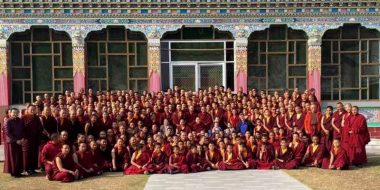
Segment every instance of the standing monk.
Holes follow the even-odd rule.
[[[16,109],[14,107],[11,111],[11,116],[7,121],[5,124],[6,143],[7,151],[6,155],[7,155],[4,165],[7,168],[4,170],[11,174],[11,176],[16,177],[20,177],[23,168],[22,155],[22,146],[24,139],[24,128],[22,120],[18,117],[18,113],[20,112]]]
[[[338,102],[336,106],[336,112],[334,112],[332,120],[332,126],[334,130],[333,135],[333,139],[341,139],[342,121],[344,113],[345,115],[345,110],[343,108],[343,104],[340,102]]]
[[[307,113],[305,117],[304,124],[306,134],[310,135],[308,136],[313,136],[320,133],[321,126],[321,122],[322,114],[317,110],[317,106],[314,104],[312,104],[310,108],[312,110],[308,112]]]
[[[347,153],[349,150],[349,131],[351,130],[350,127],[351,127],[349,123],[351,116],[352,118],[352,112],[351,114],[352,109],[352,105],[349,103],[345,105],[345,111],[346,111],[342,118],[341,129],[341,144],[342,148],[346,150]]]
[[[326,111],[322,118],[321,125],[321,139],[320,143],[328,150],[330,150],[333,137],[333,133],[332,120],[333,107],[332,106],[328,106],[326,109]]]
[[[22,117],[23,122],[24,124],[25,136],[27,141],[24,145],[28,146],[25,148],[26,152],[24,152],[23,157],[25,163],[27,167],[24,166],[28,173],[35,173],[35,171],[38,167],[38,157],[40,142],[42,137],[42,133],[43,129],[40,118],[36,115],[36,108],[33,104],[27,107],[28,111],[27,114]]]
[[[361,114],[359,114],[359,109],[357,106],[353,106],[352,111],[352,116],[349,121],[350,129],[350,131],[348,131],[349,135],[349,147],[348,154],[351,165],[352,164],[357,166],[363,164],[367,163],[367,159],[365,147],[370,141],[370,138],[366,121],[366,118]]]

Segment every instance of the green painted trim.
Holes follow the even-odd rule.
[[[379,127],[380,129],[380,122],[373,122],[375,123],[370,123],[366,124],[369,126],[367,127],[374,128]]]

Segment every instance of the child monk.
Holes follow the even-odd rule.
[[[214,170],[218,169],[218,162],[221,161],[221,157],[220,153],[216,148],[215,144],[212,142],[210,142],[208,146],[208,150],[206,152],[206,162],[208,163],[206,167],[210,167],[209,168]]]
[[[146,168],[150,159],[150,157],[148,153],[143,149],[145,149],[143,144],[138,144],[135,151],[132,155],[131,162],[131,166],[124,170],[124,175],[146,174],[149,174],[149,172]]]
[[[349,167],[349,160],[346,152],[341,146],[340,140],[338,139],[334,139],[333,144],[333,146],[330,152],[330,159],[326,158],[323,160],[322,167],[324,169],[330,169],[335,170],[333,169],[339,170],[348,169]]]
[[[273,169],[294,169],[293,166],[288,164],[294,157],[292,150],[289,147],[288,149],[288,144],[286,139],[284,137],[280,142],[280,146],[275,152],[275,159],[273,162]]]
[[[189,169],[190,167],[190,172],[194,173],[199,172],[201,172],[205,170],[202,166],[201,160],[202,161],[200,156],[197,152],[197,147],[194,145],[192,145],[189,152],[187,153],[186,157],[186,161],[188,165]]]
[[[170,174],[181,173],[187,173],[189,172],[188,167],[186,163],[185,157],[179,153],[179,148],[178,146],[174,146],[173,149],[173,153],[170,155],[169,160],[169,164],[168,169]]]
[[[302,164],[309,167],[321,167],[321,166],[324,156],[326,150],[324,146],[319,143],[319,137],[317,136],[313,136],[312,139],[312,144],[309,145],[305,154],[302,160]]]
[[[162,151],[162,145],[159,143],[157,143],[153,146],[155,147],[151,157],[150,161],[146,167],[149,173],[155,173],[159,174],[166,173],[167,171],[167,163],[168,159],[165,153],[165,152]]]
[[[247,169],[252,169],[256,167],[256,162],[253,158],[252,156],[252,152],[250,152],[249,148],[248,150],[245,144],[239,144],[238,147],[238,154],[239,158]]]
[[[237,154],[233,151],[233,145],[228,143],[225,154],[223,156],[223,161],[220,161],[218,165],[219,170],[241,170],[246,168],[245,166],[239,158]]]
[[[113,171],[123,171],[128,167],[130,162],[128,149],[125,147],[124,142],[122,139],[119,139],[118,138],[117,143],[114,147],[111,152],[112,158],[112,165]]]
[[[61,152],[58,154],[53,163],[52,171],[52,175],[49,179],[57,181],[66,182],[71,182],[79,178],[79,172],[78,167],[75,163],[73,159],[72,155],[70,151],[70,147],[68,144],[64,144],[63,146],[62,144]]]

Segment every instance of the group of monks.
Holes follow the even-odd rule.
[[[350,104],[337,103],[335,110],[329,105],[322,114],[320,104],[316,98],[314,88],[300,93],[298,88],[291,92],[286,89],[281,95],[276,91],[270,95],[263,90],[259,92],[254,89],[244,94],[240,88],[235,95],[230,89],[215,86],[211,88],[194,92],[182,90],[176,87],[165,92],[146,92],[120,91],[94,92],[90,89],[86,92],[67,92],[56,97],[51,97],[47,94],[36,97],[36,101],[27,105],[20,113],[18,109],[13,108],[7,111],[2,130],[5,143],[5,172],[17,177],[35,174],[40,169],[45,172],[47,179],[64,182],[68,182],[112,171],[122,171],[125,175],[165,173],[173,174],[214,170],[270,169],[294,169],[302,166],[341,170],[353,165],[359,166],[367,162],[365,147],[370,140],[365,117],[359,113],[359,108]]]

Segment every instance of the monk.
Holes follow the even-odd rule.
[[[353,106],[352,111],[352,115],[349,121],[350,129],[350,131],[348,131],[349,135],[349,146],[348,155],[350,162],[350,164],[357,166],[367,163],[367,158],[365,146],[370,142],[370,138],[367,125],[366,119],[363,115],[359,113],[359,109],[357,106]]]
[[[339,101],[336,105],[336,110],[333,115],[332,122],[332,126],[334,130],[333,131],[333,139],[341,139],[341,131],[343,115],[345,115],[345,110],[343,108],[343,104],[340,102]]]
[[[206,131],[210,130],[210,129],[212,126],[212,121],[213,123],[212,116],[206,111],[206,107],[202,106],[204,107],[201,107],[201,111],[198,115],[198,118],[199,116],[201,122],[205,128]]]
[[[218,164],[221,160],[220,152],[217,150],[215,144],[212,142],[210,142],[208,146],[208,150],[207,150],[205,155],[205,159],[207,163],[206,167],[211,168],[209,169],[217,170],[218,168]]]
[[[95,168],[98,172],[98,174],[100,174],[106,171],[109,171],[111,167],[109,166],[111,166],[110,162],[107,163],[105,159],[103,157],[98,147],[98,145],[96,141],[91,141],[89,145],[89,152],[91,155],[93,161],[93,165],[97,168]],[[110,151],[109,154],[111,154]]]
[[[246,145],[242,143],[243,144],[239,144],[237,149],[238,153],[238,156],[241,161],[247,169],[252,169],[256,167],[256,162],[253,158],[252,153],[249,148],[248,150]]]
[[[304,130],[304,124],[305,114],[302,109],[301,106],[297,105],[295,107],[295,114],[293,116],[292,120],[294,128],[298,129],[299,130]],[[293,130],[294,132],[294,129]]]
[[[346,152],[348,152],[350,147],[349,143],[350,145],[349,131],[351,131],[350,121],[349,123],[351,116],[352,118],[352,106],[350,103],[346,103],[344,107],[345,111],[346,111],[342,118],[341,129],[341,144],[342,148],[346,150]]]
[[[155,147],[150,160],[147,166],[145,167],[148,172],[152,174],[158,174],[167,173],[167,164],[168,160],[166,155],[162,150],[162,146],[159,142],[154,145]]]
[[[294,155],[294,159],[290,162],[288,163],[289,167],[293,168],[297,168],[301,163],[303,158],[306,151],[306,149],[305,144],[301,141],[298,133],[294,133],[293,136],[292,142],[289,145],[289,146],[292,150]],[[289,166],[292,165],[294,166]]]
[[[190,148],[190,150],[187,154],[186,156],[186,160],[188,167],[189,169],[190,167],[190,172],[193,173],[201,172],[205,170],[206,169],[201,166],[203,166],[201,162],[202,161],[200,156],[197,152],[197,147],[194,145],[193,144]]]
[[[310,107],[311,110],[306,114],[304,122],[305,131],[309,136],[313,136],[320,133],[321,127],[321,122],[322,114],[317,110],[317,106],[314,104],[313,103]]]
[[[321,139],[320,143],[324,146],[326,150],[330,150],[333,137],[332,116],[333,111],[333,107],[332,106],[328,106],[326,109],[326,111],[322,118],[321,125]]]
[[[348,169],[349,167],[349,159],[345,150],[341,147],[341,143],[339,139],[334,139],[332,148],[330,152],[330,157],[323,160],[322,167],[323,169],[340,170]]]
[[[220,161],[218,165],[219,170],[241,170],[246,168],[242,161],[238,159],[240,158],[238,156],[233,150],[233,145],[228,143],[225,154],[223,156],[223,161]]]
[[[272,168],[272,162],[274,158],[273,150],[273,146],[268,143],[261,143],[260,146],[260,150],[259,148],[258,154],[257,169],[268,169]]]
[[[79,150],[74,153],[73,156],[74,161],[77,165],[79,169],[80,173],[80,178],[85,178],[93,176],[100,174],[97,164],[96,164],[90,151],[87,151],[87,144],[84,142],[83,142],[79,144]]]
[[[131,166],[124,170],[124,175],[128,175],[145,174],[149,174],[149,172],[147,168],[148,164],[149,164],[150,156],[145,150],[145,146],[142,144],[137,144],[135,152],[132,154],[131,161]]]
[[[174,146],[173,149],[173,153],[170,155],[169,160],[168,170],[170,174],[183,173],[187,173],[189,172],[188,167],[186,163],[185,157],[183,155],[179,154],[179,148],[178,146]]]
[[[48,178],[50,179],[48,180],[52,180],[64,182],[71,182],[79,178],[79,170],[73,159],[73,157],[70,150],[70,146],[66,144],[63,144],[60,152],[55,159],[53,163],[53,167],[52,176]]]
[[[24,148],[26,151],[23,152],[23,159],[25,163],[26,167],[24,165],[24,169],[28,171],[29,174],[37,173],[35,171],[38,167],[39,164],[38,157],[40,142],[42,138],[42,134],[43,128],[39,117],[36,115],[37,113],[36,107],[30,104],[27,108],[27,114],[26,114],[21,118],[23,121],[25,129],[25,136],[27,141],[28,142],[23,144],[27,147]]]
[[[130,164],[129,154],[128,150],[125,146],[124,141],[123,139],[119,139],[118,138],[117,143],[114,147],[111,152],[112,158],[112,167],[113,171],[124,171]]]
[[[324,159],[325,151],[326,151],[325,146],[319,143],[319,137],[317,136],[313,136],[312,139],[312,144],[309,145],[305,154],[303,158],[301,163],[306,166],[311,167],[321,167],[323,159]]]
[[[288,145],[287,141],[284,137],[280,142],[280,146],[275,152],[275,159],[272,163],[273,165],[273,169],[294,169],[295,165],[291,164],[289,164],[293,159],[294,157],[292,149],[289,148]]]
[[[7,153],[4,155],[8,155],[4,158],[6,158],[4,165],[5,169],[11,176],[16,177],[20,177],[23,169],[22,146],[23,142],[25,141],[24,136],[24,126],[23,121],[19,118],[18,117],[19,112],[16,108],[12,108],[11,111],[10,117],[5,124],[6,146]]]
[[[51,140],[46,144],[44,145],[40,154],[41,155],[40,159],[41,161],[44,165],[46,176],[48,179],[52,174],[52,169],[54,160],[56,157],[61,151],[61,145],[59,142],[59,135],[56,133],[52,133],[50,137]]]

